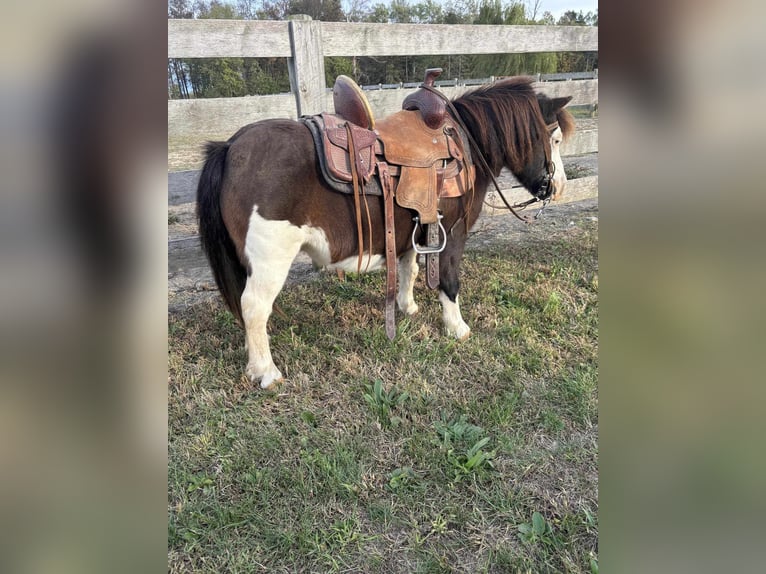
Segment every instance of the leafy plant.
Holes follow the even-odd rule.
[[[495,450],[487,452],[483,450],[490,440],[489,436],[480,440],[464,452],[459,452],[452,448],[447,451],[447,459],[453,468],[455,481],[459,481],[469,475],[493,468],[492,461],[496,454]]]
[[[519,533],[519,537],[524,543],[535,544],[539,542],[548,545],[554,544],[553,543],[551,526],[539,512],[536,511],[532,513],[531,522],[520,524],[517,528]]]
[[[381,425],[385,428],[398,426],[401,422],[401,418],[397,416],[391,416],[392,411],[400,406],[410,398],[408,392],[400,392],[394,387],[387,391],[383,390],[383,382],[378,378],[373,384],[368,386],[365,393],[363,395],[365,400],[372,409]]]
[[[441,413],[441,420],[434,423],[434,426],[441,439],[444,446],[448,448],[453,444],[463,442],[475,443],[481,438],[484,433],[484,428],[468,423],[466,415],[462,415],[456,419],[447,420],[445,414]]]
[[[411,467],[396,468],[388,477],[389,481],[388,485],[391,490],[395,491],[412,483],[416,479],[416,475]]]
[[[191,493],[198,490],[202,490],[203,494],[207,495],[211,493],[215,488],[215,484],[214,480],[209,477],[205,476],[193,476],[189,482],[187,488],[187,492]]]
[[[440,444],[446,451],[447,460],[451,467],[455,481],[459,481],[469,475],[492,468],[492,460],[496,454],[495,450],[489,451],[484,450],[491,438],[485,437],[483,428],[468,422],[466,415],[462,415],[455,419],[447,419],[443,412],[440,420],[434,423],[434,427],[440,437]]]

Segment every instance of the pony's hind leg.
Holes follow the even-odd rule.
[[[260,381],[260,386],[265,389],[282,378],[282,374],[272,360],[267,331],[267,323],[272,310],[274,301],[284,285],[292,262],[300,250],[303,240],[302,230],[286,221],[272,221],[263,219],[255,209],[250,219],[245,246],[245,251],[249,265],[247,282],[241,298],[242,310],[246,333],[247,347],[249,357],[246,373],[252,382]]]
[[[398,263],[399,269],[399,285],[397,297],[397,303],[400,310],[407,315],[411,315],[416,314],[419,308],[414,299],[413,291],[416,278],[419,270],[417,257],[418,256],[414,249],[410,249],[401,256]]]

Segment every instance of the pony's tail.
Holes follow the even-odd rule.
[[[197,213],[201,243],[210,265],[218,288],[227,306],[240,323],[243,323],[241,305],[241,296],[245,286],[247,274],[237,255],[235,247],[224,224],[221,211],[220,200],[225,161],[229,146],[229,142],[208,142],[205,149],[206,160],[200,176],[197,191]]]

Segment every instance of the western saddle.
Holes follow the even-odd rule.
[[[426,253],[428,286],[434,290],[439,284],[439,254],[446,245],[447,238],[439,210],[439,199],[464,195],[472,189],[475,174],[469,150],[463,143],[462,131],[446,111],[446,102],[436,93],[423,87],[404,99],[401,111],[377,121],[363,92],[351,78],[342,75],[337,78],[333,90],[334,114],[325,113],[300,118],[312,133],[322,174],[327,183],[335,190],[354,195],[359,253],[357,270],[361,270],[364,247],[362,243],[362,197],[368,195],[384,196],[385,252],[387,275],[386,298],[386,333],[391,340],[395,335],[396,256],[394,216],[394,200],[400,206],[413,211],[416,224],[412,236],[413,247],[417,253]],[[426,70],[424,86],[431,88],[442,70],[436,68]],[[426,226],[427,243],[424,247],[417,244],[417,232],[421,225]],[[371,232],[370,212],[366,209],[367,223]]]

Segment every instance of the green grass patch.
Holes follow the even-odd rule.
[[[284,313],[270,320],[272,352],[287,381],[274,391],[263,392],[242,375],[246,361],[243,332],[219,302],[200,303],[169,315],[169,371],[168,556],[170,572],[598,572],[597,535],[597,229],[585,217],[577,225],[540,241],[486,247],[466,254],[461,277],[461,311],[473,334],[461,344],[443,335],[440,305],[420,275],[415,292],[421,311],[412,318],[398,317],[398,336],[392,343],[384,336],[382,274],[348,275],[344,283],[329,274],[309,283],[288,286],[276,301]]]

